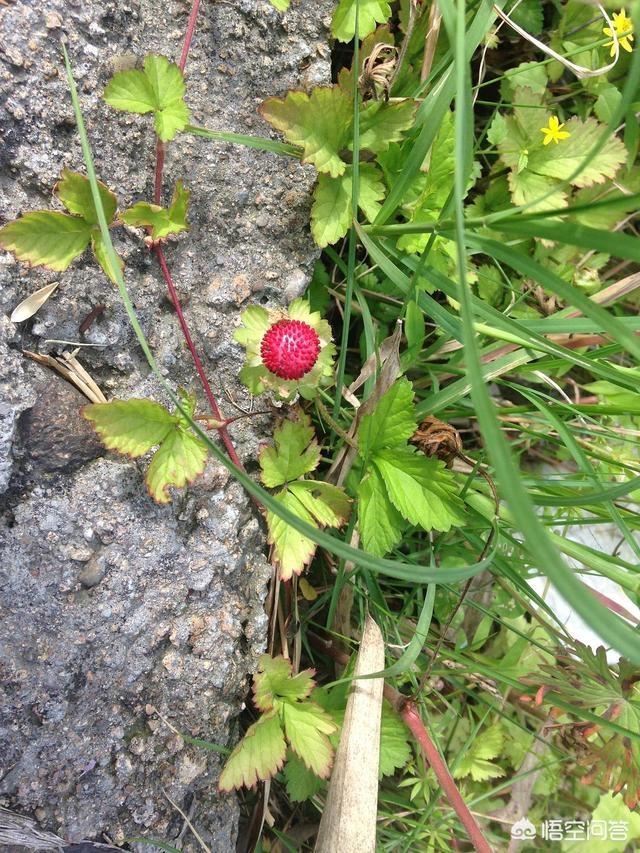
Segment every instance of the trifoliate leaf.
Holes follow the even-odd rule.
[[[320,459],[320,451],[310,419],[305,413],[299,412],[297,421],[285,420],[274,430],[274,446],[265,447],[260,453],[259,460],[262,471],[261,478],[263,484],[269,488],[277,487],[311,472],[318,466]]]
[[[392,385],[390,389],[382,396],[377,405],[374,412],[363,416],[358,432],[358,446],[360,454],[365,458],[379,449],[406,443],[407,439],[411,437],[417,428],[413,398],[413,388],[411,384],[406,378],[402,377]]]
[[[294,802],[301,802],[310,799],[322,789],[323,785],[323,780],[305,766],[303,762],[291,751],[289,751],[284,769],[284,775],[287,792],[290,799]]]
[[[399,715],[385,699],[382,706],[380,737],[380,758],[379,773],[380,777],[393,774],[396,768],[401,768],[405,766],[411,757],[411,750],[409,742],[409,731]]]
[[[278,711],[274,710],[263,716],[247,730],[246,734],[230,755],[220,777],[219,786],[222,791],[230,791],[244,786],[252,787],[259,781],[267,781],[282,767],[286,753],[286,744]]]
[[[261,710],[266,711],[271,710],[278,698],[284,698],[293,701],[306,699],[314,686],[313,676],[315,671],[307,669],[293,677],[291,663],[283,657],[272,657],[265,653],[260,659],[258,670],[253,679],[254,704]]]
[[[384,481],[389,498],[405,519],[428,530],[448,531],[453,526],[464,524],[462,505],[457,495],[457,487],[451,473],[440,460],[426,457],[410,448],[395,448],[378,450],[373,456],[373,461]]]
[[[280,567],[280,576],[282,580],[289,580],[293,574],[300,574],[306,565],[311,562],[316,550],[316,545],[312,540],[300,533],[274,513],[267,512],[268,543],[273,546],[273,562]],[[304,521],[313,526],[318,527],[313,518],[301,504],[294,494],[285,489],[273,497]]]
[[[54,192],[70,213],[82,217],[86,222],[97,226],[98,220],[89,180],[83,175],[64,168],[61,174],[61,179],[55,187]],[[114,193],[103,183],[98,180],[98,186],[103,209],[108,224],[112,221],[117,208],[117,199]]]
[[[367,473],[358,485],[358,525],[362,543],[364,550],[375,556],[384,556],[401,541],[406,524],[401,514],[390,501],[383,481],[375,468],[371,466]]]
[[[289,91],[285,98],[270,98],[263,103],[260,110],[265,119],[284,134],[287,140],[303,149],[303,162],[312,163],[318,171],[336,177],[344,174],[347,165],[340,155],[350,139],[353,110],[352,98],[337,86],[314,88],[310,96],[300,91]]]
[[[323,779],[328,778],[333,758],[333,750],[327,736],[336,731],[337,727],[331,718],[320,706],[313,702],[295,703],[284,702],[281,708],[287,740],[293,750],[306,766],[310,770]]]
[[[189,111],[184,101],[185,85],[182,71],[176,64],[159,55],[150,55],[145,58],[143,71],[136,69],[117,73],[107,85],[104,95],[105,101],[118,110],[143,114],[153,111],[156,131],[161,140],[166,141],[173,139],[177,132],[184,129],[189,121]]]
[[[66,270],[73,260],[83,253],[89,244],[91,237],[91,225],[82,218],[57,212],[41,210],[28,213],[16,220],[9,223],[0,229],[0,247],[13,253],[18,260],[27,262],[34,266],[45,266],[52,270],[60,272]]]
[[[320,173],[314,193],[314,200],[311,213],[311,230],[315,241],[320,248],[335,243],[346,235],[351,223],[352,213],[352,184],[353,178],[352,167],[348,166],[341,177],[335,178]],[[381,207],[380,201],[385,197],[385,188],[380,171],[373,163],[362,163],[359,172],[359,207],[370,222],[375,219]]]
[[[289,484],[288,488],[305,508],[314,518],[319,526],[340,527],[346,522],[350,514],[351,502],[343,490],[337,486],[321,481],[303,481],[294,482]]]
[[[358,35],[360,39],[364,38],[376,29],[377,24],[385,23],[391,16],[391,8],[387,0],[340,0],[334,12],[332,22],[332,33],[334,37],[343,42],[349,42],[354,38],[356,23],[356,8],[358,11]]]
[[[607,178],[613,178],[620,167],[626,161],[626,152],[623,142],[614,136],[610,136],[601,150],[591,158],[577,176],[572,177],[573,173],[582,163],[606,128],[591,117],[583,122],[575,116],[565,123],[564,130],[570,134],[569,138],[557,144],[548,145],[530,151],[527,167],[530,172],[561,180],[571,179],[571,183],[578,187],[586,187],[596,183],[602,183]]]
[[[146,472],[145,480],[151,496],[159,503],[167,503],[171,500],[167,489],[171,486],[178,488],[183,487],[197,478],[204,469],[208,453],[208,449],[205,443],[198,437],[180,427],[171,431],[156,452]]]
[[[160,404],[148,399],[130,399],[128,400],[113,400],[107,403],[90,404],[84,407],[83,412],[84,417],[91,421],[101,440],[107,449],[114,450],[134,458],[144,455],[153,447],[162,443],[171,430],[175,429],[176,417],[172,415]]]
[[[120,217],[125,224],[137,227],[152,227],[151,236],[154,241],[165,238],[170,235],[177,234],[188,229],[186,214],[190,195],[190,191],[184,188],[182,181],[178,181],[175,188],[171,204],[168,209],[157,205],[145,202],[139,202],[123,212]]]
[[[475,739],[469,746],[454,770],[453,777],[458,779],[470,776],[475,781],[485,781],[489,779],[497,778],[505,775],[504,769],[490,760],[500,756],[503,743],[503,732],[500,724],[495,724],[477,735]]]
[[[392,142],[398,142],[403,139],[404,131],[412,127],[418,104],[409,99],[390,104],[383,101],[370,101],[360,113],[360,150],[366,149],[375,153],[386,151]]]

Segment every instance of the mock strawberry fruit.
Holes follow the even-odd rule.
[[[278,309],[269,310],[260,306],[252,306],[242,313],[243,326],[235,332],[234,338],[245,346],[247,358],[239,376],[254,396],[270,389],[283,399],[291,399],[298,393],[308,400],[316,396],[319,385],[328,383],[333,373],[333,357],[336,349],[331,340],[331,331],[328,323],[316,312],[311,311],[306,299],[295,299],[286,312]]]
[[[315,330],[308,324],[302,321],[282,319],[269,328],[262,339],[260,350],[264,365],[273,373],[284,380],[297,380],[301,378],[311,370],[316,362],[320,351],[320,340]]]

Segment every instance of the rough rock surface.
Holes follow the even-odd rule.
[[[0,342],[0,682],[0,804],[37,818],[41,826],[71,841],[90,838],[120,842],[127,836],[143,835],[197,848],[184,823],[163,792],[186,811],[213,851],[235,850],[236,799],[217,794],[218,756],[184,742],[163,720],[185,734],[225,744],[264,639],[263,598],[268,571],[263,558],[263,532],[247,499],[217,463],[210,463],[201,481],[166,506],[155,506],[146,493],[139,465],[102,453],[79,414],[82,398],[54,374],[22,357],[22,349],[57,353],[65,346],[47,339],[78,341],[81,321],[98,302],[107,307],[83,339],[100,347],[83,349],[79,357],[108,397],[163,396],[135,341],[116,292],[87,254],[63,274],[29,269],[0,254]],[[178,56],[190,3],[184,0],[13,0],[0,10],[0,224],[32,209],[58,206],[50,194],[62,167],[84,171],[59,52],[60,37],[67,38],[100,177],[116,192],[122,205],[151,197],[154,149],[150,118],[114,113],[99,98],[109,75],[150,51]],[[195,336],[218,394],[227,388],[241,404],[247,399],[235,380],[242,356],[231,335],[246,302],[285,303],[304,290],[315,256],[307,226],[313,173],[292,160],[183,135],[169,146],[165,175],[166,198],[179,177],[192,190],[191,230],[165,250]],[[189,103],[194,121],[215,129],[267,135],[256,108],[266,96],[329,81],[326,29],[332,0],[295,0],[284,18],[265,0],[204,1],[187,69]],[[119,231],[116,238],[137,312],[163,371],[174,386],[198,387],[154,259],[134,233]],[[61,286],[34,319],[16,326],[7,318],[20,299],[53,280]],[[265,424],[253,419],[233,431],[242,456],[251,461]]]

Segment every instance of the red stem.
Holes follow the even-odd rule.
[[[181,329],[213,414],[217,420],[223,421],[224,419],[211,388],[199,356],[196,349],[188,327],[176,289],[160,245],[155,245],[154,250],[159,262],[170,298],[174,306]],[[237,455],[236,450],[225,426],[220,426],[218,431],[230,458],[235,465],[244,470],[242,463]]]
[[[196,24],[200,4],[200,0],[193,0],[192,6],[187,25],[181,56],[178,64],[181,70],[184,71],[190,48]]]
[[[155,170],[154,193],[154,200],[155,204],[160,205],[161,203],[162,191],[163,173],[166,147],[164,142],[157,136],[156,143],[156,159]]]
[[[481,853],[492,853],[492,849],[485,838],[474,817],[471,813],[463,799],[447,767],[438,750],[430,737],[414,703],[410,700],[402,701],[399,709],[400,715],[420,745],[429,763],[436,775],[442,789],[466,830],[475,850]],[[385,684],[385,694],[388,688]]]

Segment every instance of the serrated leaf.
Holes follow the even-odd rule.
[[[322,789],[324,784],[322,779],[306,767],[304,763],[291,751],[289,751],[284,769],[285,784],[289,798],[294,802],[301,802],[310,799]]]
[[[145,454],[153,447],[162,443],[171,430],[175,428],[176,418],[158,403],[147,399],[130,399],[128,400],[113,400],[107,403],[89,404],[83,408],[83,416],[92,422],[95,429],[106,448],[117,451],[135,458]]]
[[[219,786],[222,791],[230,791],[244,786],[252,787],[259,781],[267,781],[282,767],[286,753],[286,744],[278,711],[275,710],[264,715],[247,730],[246,734],[230,755],[220,777]]]
[[[101,234],[99,228],[94,228],[91,233],[91,242],[93,254],[95,259],[112,283],[117,284],[116,274],[112,273],[110,259],[108,254]],[[120,272],[124,272],[124,261],[117,255],[116,255]]]
[[[119,110],[143,114],[153,111],[156,131],[161,140],[166,141],[173,139],[177,132],[184,129],[189,121],[189,111],[184,101],[185,87],[183,74],[179,66],[162,56],[148,55],[144,62],[144,72],[137,69],[120,72],[113,77],[105,89],[104,98],[107,103]]]
[[[286,737],[292,749],[304,763],[307,768],[324,780],[329,777],[333,757],[333,750],[327,736],[336,731],[337,727],[329,715],[317,703],[309,702],[292,704],[287,702],[282,705],[282,712]]]
[[[376,556],[383,557],[401,541],[406,524],[402,516],[389,499],[383,481],[375,468],[371,467],[358,486],[358,525],[362,543],[364,550]]]
[[[418,104],[414,101],[407,99],[394,103],[389,103],[382,101],[370,101],[360,113],[360,150],[366,149],[375,153],[387,151],[391,143],[398,142],[403,139],[405,131],[412,127]]]
[[[289,580],[293,574],[300,574],[306,565],[311,562],[316,550],[316,544],[310,539],[297,531],[274,513],[267,512],[268,543],[273,546],[273,562],[280,567],[280,576],[282,580]],[[303,520],[314,527],[318,526],[312,516],[300,503],[294,494],[285,489],[273,497]]]
[[[457,487],[451,473],[440,460],[426,457],[410,448],[395,447],[391,449],[380,449],[373,455],[373,462],[384,481],[389,498],[404,518],[428,531],[434,529],[447,532],[451,527],[463,524],[462,505],[457,493]]]
[[[120,217],[125,224],[136,227],[150,227],[152,240],[156,241],[181,232],[187,230],[186,214],[190,196],[190,191],[184,188],[182,181],[177,181],[171,204],[168,209],[157,205],[145,202],[139,202],[123,212]]]
[[[261,479],[264,485],[271,489],[277,487],[313,471],[318,466],[320,459],[320,451],[310,419],[306,414],[300,411],[297,421],[287,419],[281,422],[274,432],[274,445],[262,449],[259,455],[259,462],[262,470]]]
[[[614,136],[610,137],[602,148],[575,177],[571,177],[573,173],[580,165],[606,128],[591,117],[583,122],[575,116],[565,123],[564,130],[571,135],[561,143],[544,146],[530,151],[527,168],[534,173],[561,180],[571,179],[571,183],[578,187],[586,187],[596,183],[602,183],[607,178],[613,178],[620,167],[626,161],[626,152],[623,142]]]
[[[61,174],[61,179],[55,187],[54,193],[70,213],[81,217],[87,222],[93,225],[97,224],[98,220],[89,180],[83,175],[64,168]],[[98,181],[98,186],[106,220],[108,224],[113,220],[117,207],[117,197],[104,183]]]
[[[403,376],[392,385],[386,393],[382,396],[373,412],[362,417],[357,436],[359,453],[365,458],[379,449],[404,444],[413,434],[417,428],[413,398],[414,394],[412,384]]]
[[[399,715],[385,699],[382,708],[380,738],[380,758],[379,773],[380,777],[391,775],[395,772],[396,768],[401,768],[405,766],[411,757],[411,749],[409,741],[409,731]]]
[[[475,781],[483,781],[504,776],[505,772],[502,768],[490,761],[500,755],[504,737],[502,728],[499,724],[495,724],[477,735],[464,754],[453,772],[453,778],[458,779],[470,776]]]
[[[557,183],[553,179],[538,175],[526,169],[520,172],[513,171],[509,173],[508,181],[513,203],[517,205],[530,205],[531,212],[541,212],[561,208],[566,205],[567,193],[561,189],[556,189]]]
[[[302,671],[293,678],[291,662],[282,657],[272,657],[265,653],[260,659],[258,670],[253,680],[254,703],[261,711],[267,711],[273,708],[276,699],[283,698],[293,701],[302,700],[308,697],[314,686],[314,671],[309,669]]]
[[[543,27],[543,9],[542,0],[521,0],[521,2],[516,4],[510,13],[510,17],[522,28],[533,35],[541,35]]]
[[[340,155],[340,151],[345,148],[350,138],[353,109],[351,98],[338,87],[315,87],[310,95],[300,91],[289,91],[285,98],[270,98],[262,104],[260,112],[270,124],[282,132],[287,140],[303,149],[303,162],[312,163],[320,173],[326,173],[335,178],[344,174],[347,165]]]
[[[311,231],[317,245],[322,248],[335,243],[346,235],[351,223],[352,215],[352,186],[353,176],[352,167],[348,166],[342,176],[335,178],[320,173],[314,192],[314,199],[311,212]],[[380,203],[385,195],[385,187],[380,172],[374,164],[364,163],[360,165],[359,184],[359,207],[371,223],[375,219],[381,207]]]
[[[145,481],[152,497],[159,503],[167,503],[171,500],[167,490],[170,486],[181,488],[192,482],[201,474],[204,469],[208,453],[207,445],[199,438],[180,426],[170,432],[154,455],[145,475]]]
[[[334,12],[331,27],[333,36],[342,42],[349,42],[354,38],[356,23],[356,8],[358,11],[358,35],[360,39],[364,38],[376,29],[377,24],[385,23],[391,16],[391,8],[387,0],[340,0]]]
[[[52,270],[60,272],[66,270],[73,260],[83,253],[89,244],[91,236],[91,225],[81,218],[58,212],[42,210],[28,213],[0,229],[0,247],[13,253],[18,260],[27,262],[34,266],[45,266]]]
[[[339,527],[343,525],[349,517],[351,508],[351,501],[341,488],[325,482],[317,481],[298,481],[289,485],[289,489],[310,514],[312,515],[319,526]]]
[[[23,322],[33,316],[46,302],[59,286],[59,282],[54,282],[39,289],[20,302],[11,313],[10,320],[13,323]]]

